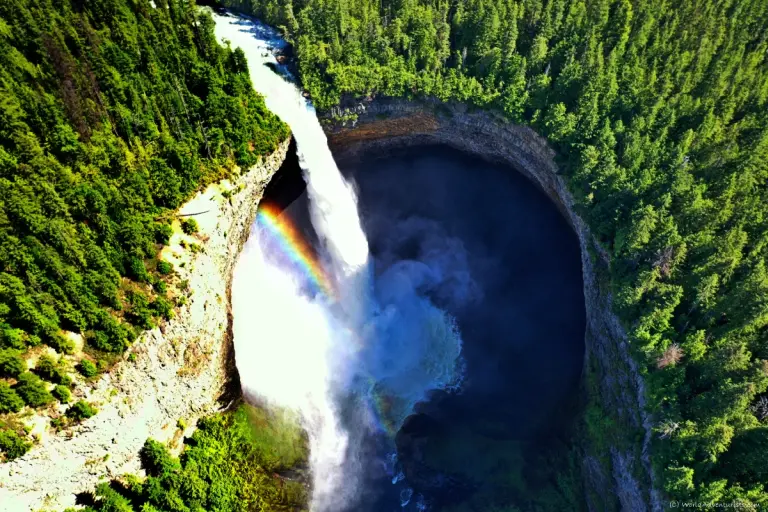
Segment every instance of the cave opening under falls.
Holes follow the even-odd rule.
[[[506,510],[510,505],[525,510],[544,493],[559,493],[557,479],[574,466],[575,423],[582,405],[580,389],[584,355],[585,310],[578,238],[551,200],[525,177],[510,167],[485,161],[446,146],[423,145],[409,148],[369,149],[336,153],[340,170],[357,189],[359,213],[369,241],[375,275],[399,260],[424,262],[440,271],[439,283],[427,292],[433,302],[455,318],[462,337],[463,382],[457,391],[436,391],[417,406],[398,431],[387,436],[367,434],[365,455],[359,466],[365,475],[355,503],[348,510],[371,512],[426,509],[437,511]],[[276,205],[297,226],[311,245],[318,243],[311,224],[306,189],[295,154],[293,150],[266,190],[262,204]]]

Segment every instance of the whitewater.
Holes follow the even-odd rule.
[[[320,512],[359,509],[361,479],[367,464],[361,445],[366,436],[378,436],[391,439],[418,402],[425,400],[431,390],[457,388],[461,378],[461,336],[452,317],[434,305],[427,295],[443,278],[441,268],[415,261],[398,261],[379,268],[369,250],[353,186],[340,174],[312,104],[302,94],[283,67],[281,73],[273,51],[285,44],[273,29],[244,17],[214,15],[217,37],[244,51],[255,90],[264,96],[267,107],[289,125],[295,138],[300,165],[306,182],[312,226],[320,243],[310,252],[292,231],[291,220],[279,212],[260,215],[237,263],[232,286],[233,329],[236,361],[245,398],[295,411],[309,439],[312,480],[311,511]]]

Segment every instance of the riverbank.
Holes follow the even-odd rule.
[[[580,243],[587,319],[584,379],[588,420],[580,438],[586,498],[590,510],[663,510],[660,494],[654,489],[650,455],[652,419],[645,411],[644,383],[629,352],[626,335],[611,308],[611,294],[606,279],[609,256],[596,241],[576,210],[574,201],[555,163],[555,153],[543,138],[527,127],[511,125],[487,112],[470,112],[465,105],[397,100],[376,100],[346,105],[326,113],[324,121],[330,145],[338,159],[371,150],[390,151],[427,144],[445,144],[484,159],[509,165],[530,179],[552,199],[577,234]],[[600,419],[590,423],[590,417]]]
[[[189,435],[200,417],[222,409],[229,400],[227,393],[237,376],[232,349],[230,301],[230,283],[235,262],[247,238],[264,188],[285,159],[289,144],[286,139],[277,150],[247,171],[207,188],[182,206],[178,214],[196,218],[200,231],[192,236],[183,234],[178,221],[174,221],[174,234],[162,253],[163,259],[173,263],[177,275],[174,281],[185,294],[187,302],[177,310],[174,318],[160,327],[145,332],[112,371],[104,375],[86,392],[85,399],[95,404],[100,413],[78,426],[47,438],[21,458],[0,466],[0,511],[15,511],[45,508],[58,509],[74,505],[76,493],[91,491],[100,480],[140,471],[139,451],[148,437],[180,448],[184,435]]]

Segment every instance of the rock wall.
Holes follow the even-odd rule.
[[[488,160],[505,163],[522,173],[544,190],[562,212],[578,236],[581,248],[587,323],[586,333],[585,376],[595,375],[600,406],[617,418],[618,427],[608,449],[600,448],[588,438],[583,440],[583,465],[587,503],[591,511],[614,510],[637,511],[662,510],[661,497],[653,488],[653,474],[650,461],[651,419],[645,411],[644,384],[629,353],[626,336],[611,308],[611,295],[604,278],[610,257],[593,238],[588,227],[576,212],[573,199],[554,161],[555,154],[543,138],[527,127],[512,125],[488,112],[469,112],[466,106],[396,100],[376,100],[346,106],[327,113],[325,120],[330,144],[336,155],[342,157],[369,150],[388,150],[426,144],[445,144]],[[333,119],[357,119],[343,123]]]
[[[221,183],[209,187],[184,205],[178,213],[195,217],[201,229],[193,236],[183,235],[176,220],[170,244],[163,251],[163,259],[174,262],[176,290],[188,297],[186,304],[178,308],[173,319],[141,336],[129,352],[134,360],[129,362],[128,355],[91,387],[80,386],[75,396],[97,404],[98,414],[72,429],[44,439],[22,458],[0,465],[0,512],[47,509],[58,510],[74,505],[76,493],[92,490],[100,480],[140,471],[138,452],[148,437],[180,446],[184,433],[190,431],[200,417],[214,412],[227,405],[227,388],[236,372],[233,368],[229,287],[235,262],[247,238],[264,188],[285,158],[290,141],[285,141],[275,152],[247,171]]]

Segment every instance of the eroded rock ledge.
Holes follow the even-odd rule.
[[[186,427],[188,433],[200,417],[222,409],[221,398],[232,375],[229,287],[235,262],[248,236],[264,188],[285,158],[290,141],[285,141],[276,151],[246,172],[216,185],[212,185],[185,204],[178,213],[195,216],[200,228],[194,240],[182,234],[177,223],[170,244],[163,252],[163,258],[174,262],[179,281],[188,283],[188,302],[177,311],[174,320],[143,334],[131,350],[136,360],[120,362],[110,373],[103,375],[93,388],[81,391],[81,397],[96,404],[99,413],[73,429],[44,439],[22,458],[0,465],[0,511],[59,509],[74,505],[76,493],[92,490],[101,479],[140,471],[138,452],[148,436],[172,444],[181,442]],[[190,250],[192,242],[199,246],[199,250]]]
[[[598,378],[599,399],[603,408],[612,412],[634,431],[625,433],[625,439],[615,439],[607,453],[600,453],[589,440],[583,440],[584,456],[585,493],[590,510],[662,511],[661,496],[653,487],[653,475],[649,454],[652,420],[645,411],[644,384],[628,348],[626,335],[611,308],[611,296],[605,279],[609,256],[595,241],[588,227],[576,212],[573,199],[554,161],[555,154],[544,139],[529,128],[509,124],[488,112],[471,112],[463,105],[447,105],[436,102],[377,100],[358,103],[327,113],[325,121],[330,145],[338,157],[348,157],[367,150],[387,151],[404,147],[438,143],[448,145],[488,160],[507,164],[524,174],[547,193],[569,222],[579,238],[582,260],[585,302],[587,318],[585,368]],[[333,120],[355,118],[354,122],[341,123]],[[642,443],[633,439],[635,431],[641,434]]]

